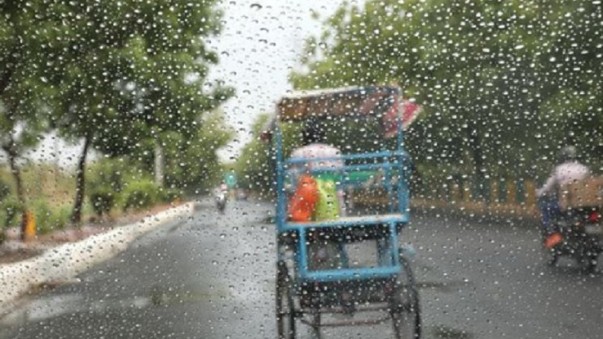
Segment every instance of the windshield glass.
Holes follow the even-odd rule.
[[[599,0],[348,0],[344,1],[212,0],[27,0],[0,0],[0,286],[0,338],[511,338],[601,338],[603,222],[603,7]]]

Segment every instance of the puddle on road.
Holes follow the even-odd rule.
[[[429,329],[429,333],[435,338],[440,339],[471,339],[475,337],[472,334],[466,331],[446,326],[440,325]]]
[[[165,306],[175,304],[181,304],[185,303],[198,302],[229,298],[231,295],[228,291],[220,289],[215,289],[209,292],[203,291],[197,291],[168,289],[160,287],[156,287],[151,290],[148,299],[153,306]]]
[[[466,287],[470,285],[470,281],[460,281],[449,281],[445,282],[437,281],[417,281],[417,288],[420,290],[429,290],[441,292],[446,293],[453,293],[457,291],[462,288]]]

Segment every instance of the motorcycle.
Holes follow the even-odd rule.
[[[562,241],[551,249],[547,249],[548,255],[548,263],[552,266],[556,265],[560,256],[567,256],[575,259],[581,267],[590,272],[594,271],[597,267],[598,259],[599,255],[603,252],[603,245],[601,241],[603,234],[603,225],[601,222],[601,211],[597,208],[583,208],[565,211],[556,222],[557,229],[562,237]]]
[[[217,192],[215,197],[216,205],[219,211],[219,212],[223,214],[225,210],[227,199],[227,192],[225,191],[220,191],[218,192]]]

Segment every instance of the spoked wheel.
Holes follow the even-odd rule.
[[[417,339],[421,337],[421,323],[419,299],[418,292],[412,271],[408,262],[403,256],[400,256],[400,263],[402,267],[402,271],[398,279],[398,285],[392,297],[391,314],[393,325],[394,335],[396,339]]]
[[[291,294],[291,288],[292,282],[285,263],[280,261],[277,266],[276,295],[276,305],[277,327],[278,339],[295,339],[295,316],[293,298]]]

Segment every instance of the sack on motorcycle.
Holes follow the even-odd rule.
[[[570,209],[589,207],[603,207],[603,177],[591,177],[578,182],[566,185],[560,188],[559,199],[559,205],[562,211]]]

